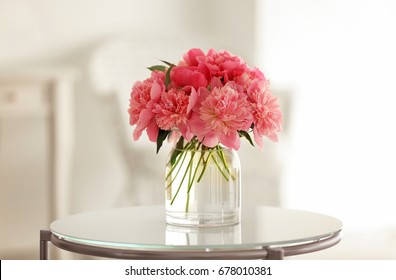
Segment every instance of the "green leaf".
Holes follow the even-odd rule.
[[[161,60],[162,62],[171,67],[174,67],[175,65],[175,64],[165,61],[166,60]]]
[[[166,67],[162,65],[155,65],[147,68],[152,71],[159,71],[164,72],[166,71]]]
[[[245,131],[238,131],[239,136],[244,137],[248,140],[250,144],[254,147],[254,144],[249,133]]]
[[[168,69],[165,76],[165,84],[166,88],[168,88],[168,84],[169,85],[171,81],[170,74],[171,71],[174,66],[175,65],[171,65]]]
[[[157,148],[156,153],[158,153],[163,144],[163,142],[166,138],[170,132],[171,131],[163,130],[160,129],[158,134],[157,141]]]
[[[175,164],[177,157],[182,151],[184,143],[184,138],[182,137],[181,136],[179,140],[176,144],[176,148],[173,152],[171,156],[170,160],[172,167]]]

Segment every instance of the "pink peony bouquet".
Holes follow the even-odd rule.
[[[263,145],[263,137],[267,137],[273,141],[277,141],[277,133],[281,131],[283,118],[277,99],[270,91],[269,82],[258,68],[251,68],[239,57],[234,55],[227,51],[217,51],[211,48],[206,54],[200,49],[195,48],[188,51],[179,63],[175,64],[163,61],[164,65],[157,65],[150,67],[151,76],[143,81],[138,81],[133,85],[129,107],[130,125],[136,126],[132,136],[137,141],[145,130],[150,140],[157,143],[157,153],[166,138],[181,139],[188,142],[195,142],[208,149],[222,145],[232,150],[238,150],[240,146],[240,138],[246,138],[252,145],[256,144],[261,149]],[[253,141],[250,135],[251,131],[253,135]]]

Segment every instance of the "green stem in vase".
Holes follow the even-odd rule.
[[[189,183],[189,184],[188,188],[187,193],[189,193],[195,180],[196,176],[197,173],[201,163],[202,159],[202,154],[201,156],[195,168],[195,169],[192,179]],[[197,183],[199,182],[197,179]],[[192,170],[192,167],[191,168]]]
[[[191,184],[192,184],[192,177],[193,161],[192,164],[187,167],[189,175],[188,182],[188,187]],[[189,188],[188,188],[187,193],[187,197],[186,201],[185,212],[188,212],[190,197]]]
[[[181,158],[183,158],[183,159],[180,165],[178,170],[175,175],[171,181],[168,185],[167,188],[171,187],[174,181],[177,177],[182,167],[187,155],[186,153],[182,152],[179,156],[176,161],[172,166],[171,170],[168,173],[166,177],[166,179],[167,181],[172,174],[174,170],[179,163]]]
[[[200,175],[197,180],[197,182],[198,184],[201,180],[206,170],[208,164],[211,157],[212,151],[210,150],[208,150],[208,156],[206,160],[203,160],[204,164]],[[204,155],[204,154],[202,154],[201,156],[203,159]]]
[[[178,194],[180,190],[187,175],[188,171],[189,170],[186,170],[186,171],[183,176],[178,188],[171,202],[171,206],[174,202],[174,201]],[[190,162],[189,160],[188,167],[186,168],[190,168],[189,167],[192,163],[193,157],[194,159],[194,153],[191,157]],[[181,164],[180,169],[182,166]],[[175,177],[177,177],[176,175]]]
[[[187,155],[187,153],[185,153],[185,151],[190,149],[194,144],[194,142],[188,142],[185,146],[180,149],[175,149],[172,154],[170,159],[171,165],[172,166],[166,177],[166,179],[167,181],[172,174],[174,170],[178,165],[181,159],[183,158],[183,159],[176,174],[166,188],[167,190],[172,185],[174,181],[181,169],[183,165]]]
[[[185,212],[188,212],[189,207],[190,195],[191,194],[187,193],[187,199],[186,203]]]
[[[228,183],[229,179],[227,175],[228,174],[225,174],[218,162],[213,154],[211,154],[211,158],[212,158],[219,171],[220,171],[224,178]]]
[[[196,148],[195,146],[194,149],[192,153],[190,162],[189,163],[187,168],[189,173],[189,177],[187,191],[187,195],[186,206],[185,211],[188,212],[190,196],[190,191],[194,183],[197,172],[201,162],[202,156],[200,158],[195,168],[194,172],[193,174],[194,163],[193,159],[197,151],[200,149],[201,143],[199,142]],[[187,153],[187,151],[183,151],[186,153]]]
[[[229,175],[231,176],[232,180],[236,181],[234,180],[236,179],[234,175],[230,170],[228,164],[228,163],[225,157],[224,152],[219,146],[215,147],[217,148],[217,152],[224,166],[224,167]]]
[[[198,141],[191,141],[191,143],[187,143],[185,147],[181,152],[181,154],[184,154],[184,158],[185,158],[189,149],[191,149],[191,147],[194,147],[194,151],[193,149],[192,154],[187,166],[187,168],[180,183],[175,195],[174,196],[171,202],[171,206],[172,205],[180,190],[187,175],[188,172],[189,174],[189,170],[192,169],[193,164],[193,160],[195,155],[196,150],[200,147],[201,143],[199,143],[197,148],[195,148],[196,142]],[[180,166],[178,172],[182,169],[183,164],[184,160],[183,161]],[[174,180],[174,178],[169,185],[170,186],[171,186]],[[189,186],[190,184],[190,178],[189,181]],[[177,175],[177,173],[175,177],[176,179]]]

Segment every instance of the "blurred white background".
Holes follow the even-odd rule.
[[[38,259],[38,231],[47,228],[51,220],[67,215],[91,210],[132,205],[163,203],[162,180],[167,152],[166,148],[155,156],[155,145],[146,140],[132,141],[127,112],[130,89],[134,81],[146,78],[149,72],[145,67],[158,63],[158,59],[178,62],[186,51],[192,47],[226,49],[244,58],[250,66],[258,66],[271,81],[274,94],[279,97],[285,116],[285,128],[278,143],[266,142],[262,153],[244,142],[239,153],[243,168],[243,204],[262,204],[315,211],[337,217],[344,222],[344,238],[340,244],[328,250],[294,258],[327,259],[396,259],[396,190],[395,166],[396,152],[395,112],[396,88],[393,77],[396,63],[394,28],[396,24],[396,4],[390,0],[367,1],[315,0],[214,0],[79,1],[43,0],[0,0],[0,259]]]

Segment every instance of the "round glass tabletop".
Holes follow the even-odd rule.
[[[138,207],[118,208],[78,214],[70,216],[54,221],[50,226],[51,233],[63,240],[74,243],[105,248],[122,249],[157,250],[174,251],[212,249],[242,249],[259,247],[280,246],[311,242],[330,237],[342,230],[342,221],[326,215],[310,212],[272,207],[244,207],[242,211],[241,223],[233,226],[204,228],[178,227],[166,224],[164,206],[140,206]]]

